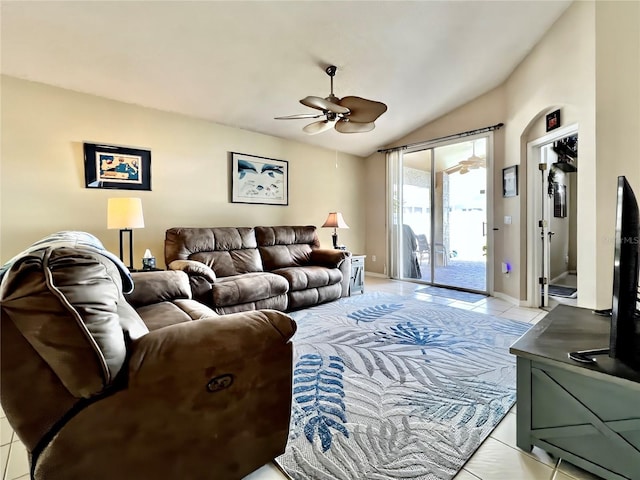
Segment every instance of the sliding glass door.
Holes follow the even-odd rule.
[[[470,139],[397,154],[390,162],[390,191],[394,193],[390,202],[392,231],[392,277],[467,290],[482,292],[487,292],[487,254],[488,250],[487,207],[487,164],[490,134]]]
[[[432,186],[432,150],[428,149],[404,154],[402,161],[400,190],[402,195],[401,220],[402,227],[401,232],[402,241],[400,255],[400,260],[403,266],[400,278],[431,281],[431,271],[428,267],[429,263],[429,244],[431,236]]]

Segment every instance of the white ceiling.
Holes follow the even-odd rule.
[[[203,1],[146,1],[1,1],[1,70],[4,74],[131,103],[205,119],[213,122],[365,156],[502,83],[567,7],[571,1]],[[389,110],[376,121],[376,129],[368,133],[344,134],[331,130],[312,137],[302,132],[302,127],[314,120],[273,120],[277,116],[317,112],[298,103],[305,95],[328,96],[331,82],[323,69],[330,64],[339,66],[333,88],[338,97],[354,95],[386,103]]]

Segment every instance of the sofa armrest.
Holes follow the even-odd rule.
[[[338,268],[341,272],[343,276],[341,283],[341,296],[345,297],[349,296],[349,291],[351,276],[351,261],[349,260],[351,256],[351,252],[345,250],[333,249],[314,249],[311,253],[310,260],[312,264],[324,266],[330,268]]]
[[[168,384],[176,388],[184,388],[196,392],[206,391],[210,380],[220,374],[229,373],[236,377],[245,373],[252,377],[252,372],[243,372],[250,366],[255,367],[251,359],[271,352],[275,355],[282,351],[281,347],[289,343],[296,330],[296,323],[286,314],[273,310],[257,310],[199,319],[195,321],[176,324],[153,331],[132,343],[129,365],[129,388],[152,387],[157,384],[164,392]]]
[[[319,265],[332,268],[339,268],[344,261],[351,256],[350,252],[344,250],[334,249],[315,249],[311,251],[310,262],[315,265]]]
[[[155,303],[180,299],[191,299],[191,291],[187,274],[180,271],[152,271],[150,272],[133,272],[131,274],[134,284],[134,288],[132,292],[124,295],[126,299],[134,308],[138,308]]]
[[[216,281],[216,274],[210,267],[203,263],[192,260],[174,260],[167,266],[171,270],[178,270],[183,271],[189,275],[198,275],[203,277],[212,283]]]

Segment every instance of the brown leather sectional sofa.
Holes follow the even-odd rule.
[[[220,314],[265,308],[283,311],[290,311],[334,300],[348,295],[351,272],[350,252],[333,249],[321,249],[315,226],[258,226],[253,227],[173,228],[166,231],[165,244],[165,262],[170,270],[182,270],[188,274],[193,298],[207,305]]]
[[[219,316],[208,307],[192,299],[188,276],[180,270],[132,274],[135,289],[125,296],[125,283],[132,284],[127,271],[103,253],[89,247],[34,247],[3,271],[0,293],[1,319],[1,402],[8,421],[28,450],[33,480],[188,479],[239,479],[284,452],[288,434],[291,402],[293,320],[281,311],[263,310]]]

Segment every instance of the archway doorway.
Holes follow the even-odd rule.
[[[578,125],[570,125],[551,132],[533,141],[528,143],[527,168],[528,177],[527,214],[528,221],[527,228],[528,247],[527,252],[527,301],[528,305],[546,309],[554,306],[558,303],[577,304],[577,221]]]

